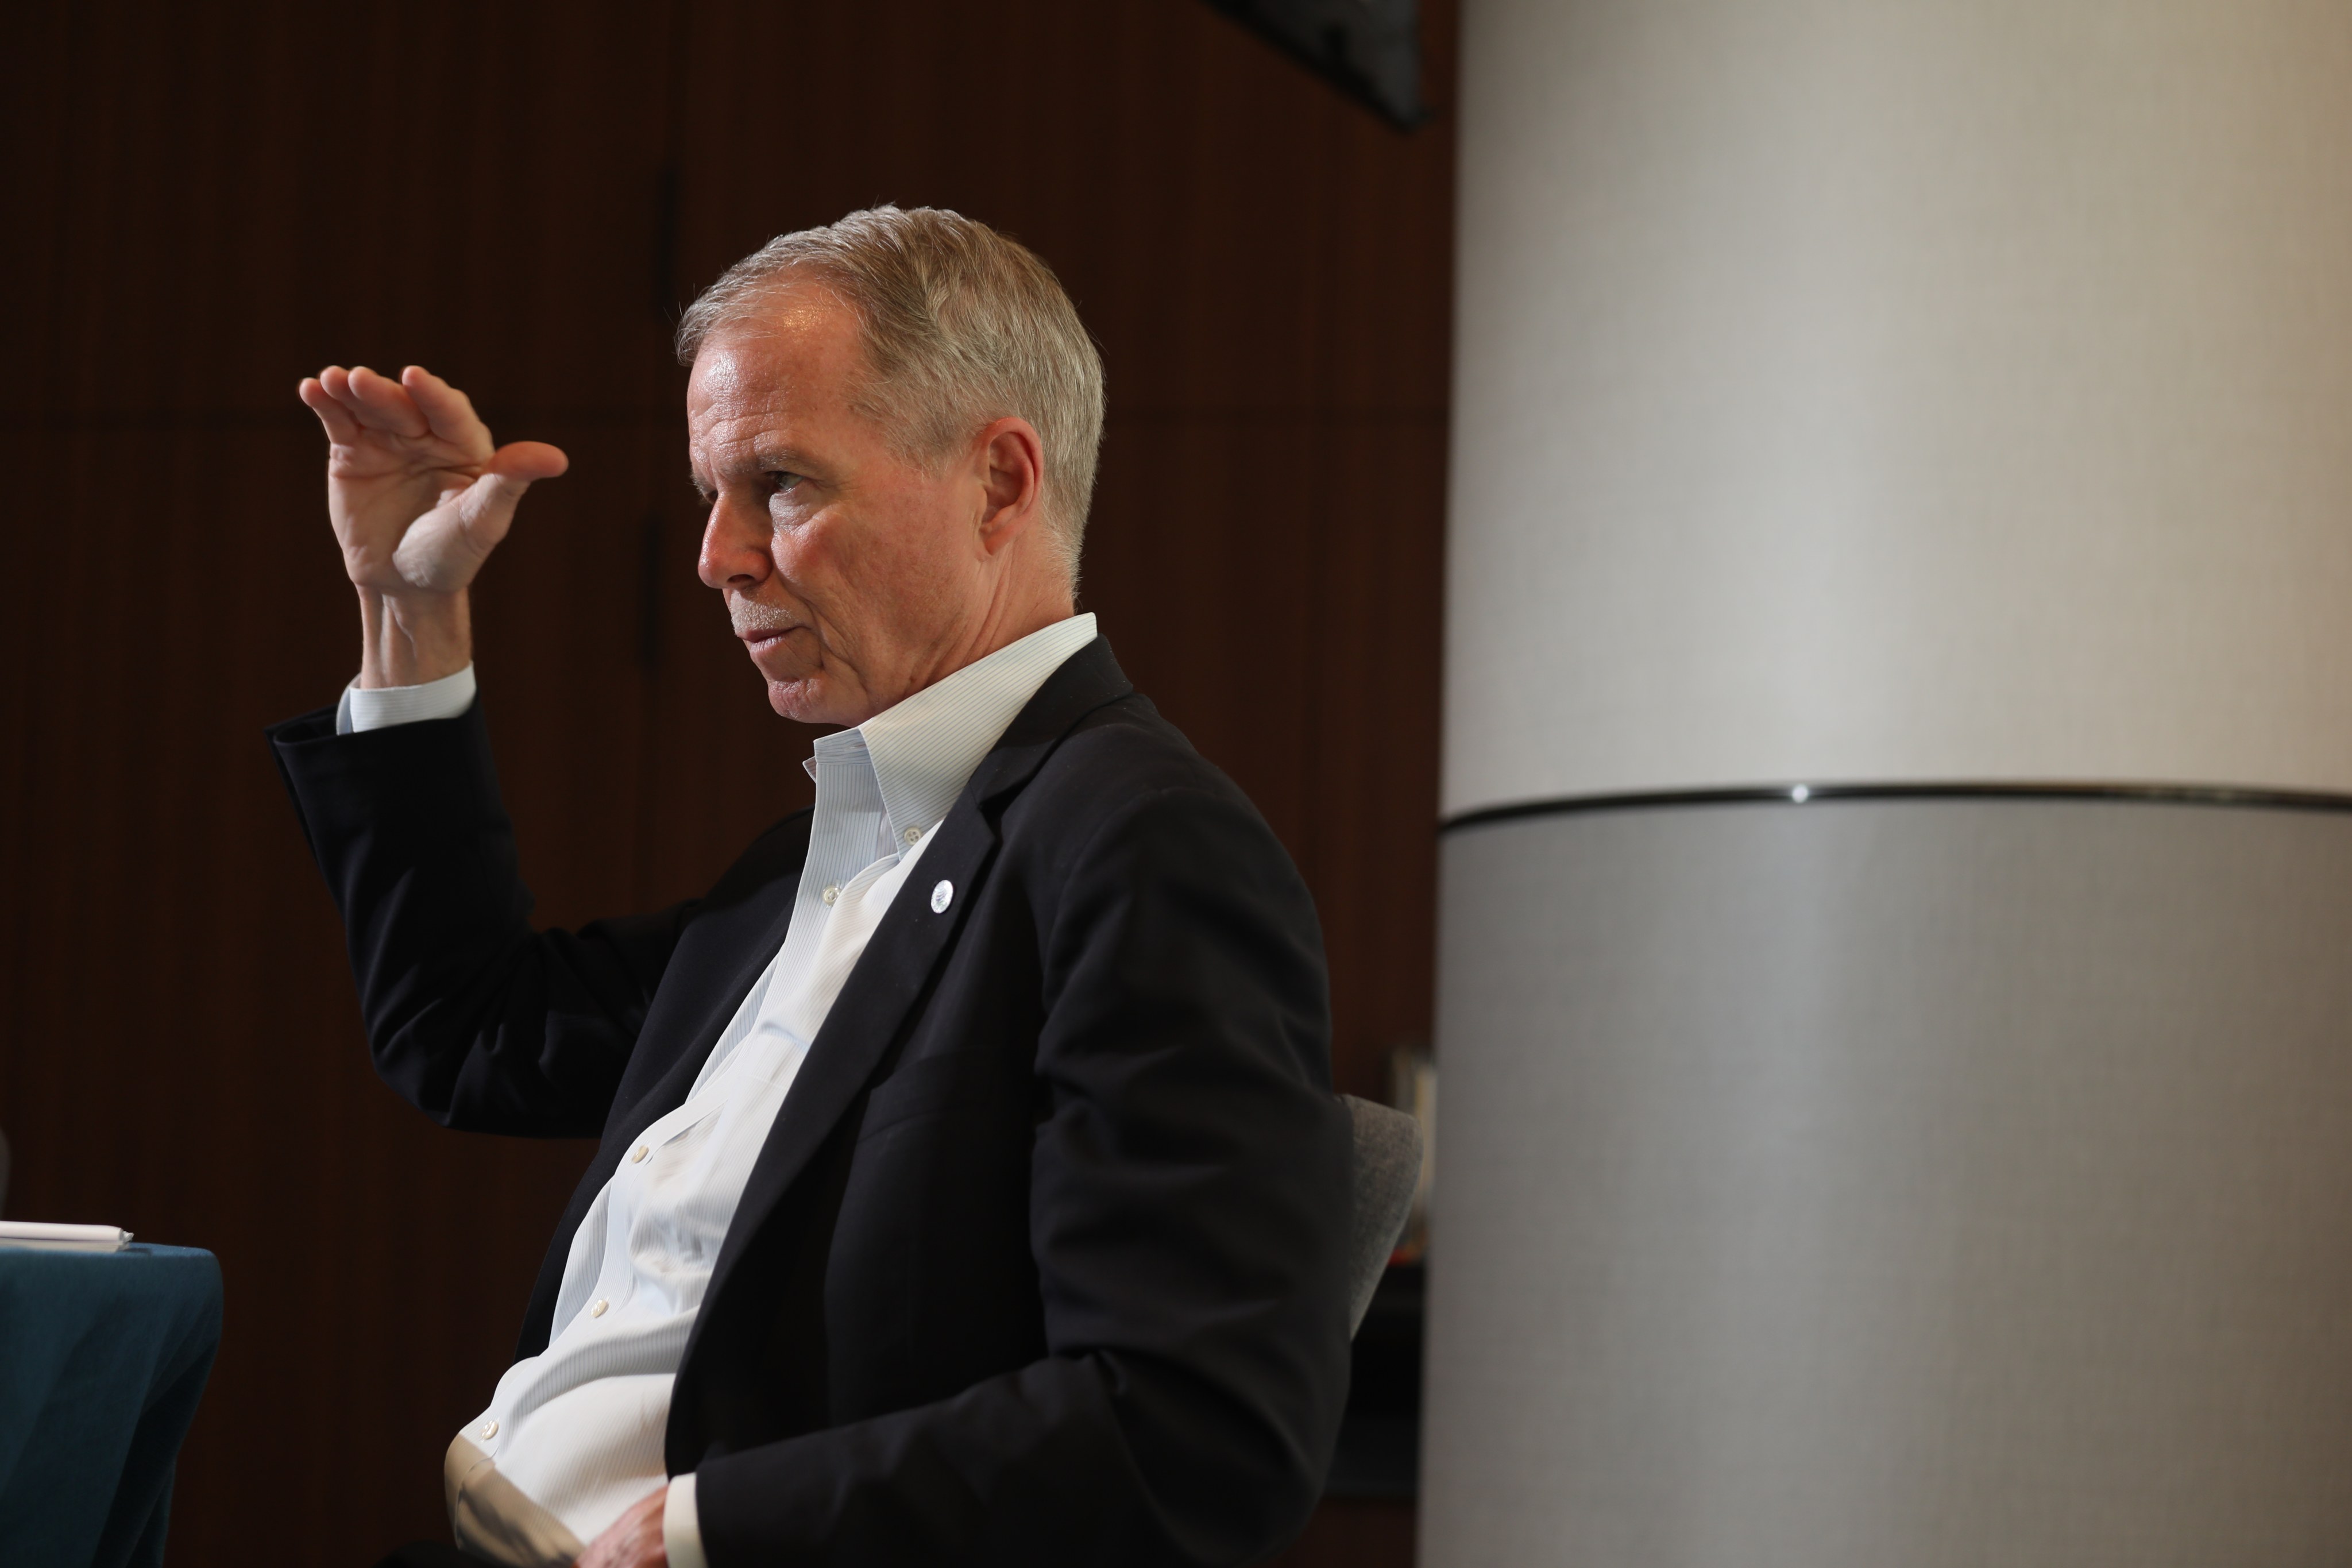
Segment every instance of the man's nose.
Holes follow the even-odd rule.
[[[769,576],[773,567],[767,552],[769,528],[764,510],[745,515],[744,510],[723,497],[714,502],[707,521],[698,561],[698,574],[704,584],[714,590],[755,584]]]

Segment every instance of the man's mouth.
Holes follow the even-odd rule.
[[[801,624],[775,607],[750,603],[740,603],[731,607],[732,628],[738,637],[745,643],[748,653],[755,657],[778,646],[793,632],[801,628]]]

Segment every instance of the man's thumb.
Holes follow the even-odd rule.
[[[530,479],[494,470],[479,475],[457,499],[455,510],[465,536],[479,551],[486,552],[502,540],[509,527],[520,499],[534,481]]]
[[[568,470],[569,457],[560,448],[544,442],[524,441],[510,444],[497,449],[488,466],[488,472],[521,479],[527,482],[559,477]]]

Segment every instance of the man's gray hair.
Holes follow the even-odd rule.
[[[1105,422],[1104,373],[1098,350],[1049,267],[1023,245],[951,210],[885,205],[850,214],[834,224],[781,236],[733,266],[696,300],[680,320],[677,339],[679,360],[688,365],[711,334],[758,322],[778,286],[803,278],[824,285],[857,312],[874,374],[859,406],[897,433],[906,455],[923,462],[940,459],[997,417],[1020,416],[1037,429],[1044,449],[1042,510],[1054,543],[1074,583]]]

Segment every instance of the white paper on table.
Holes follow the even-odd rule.
[[[131,1238],[131,1233],[114,1226],[0,1220],[0,1246],[39,1249],[91,1252],[113,1252],[121,1249]]]

